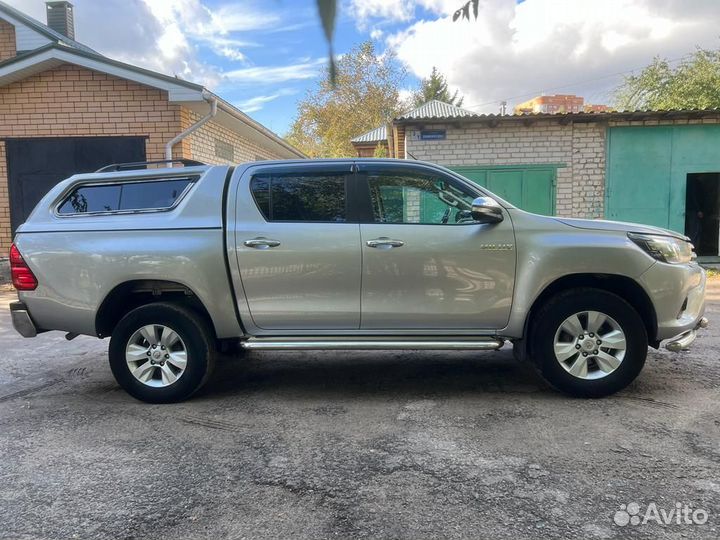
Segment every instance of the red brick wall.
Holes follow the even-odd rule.
[[[213,121],[209,121],[185,140],[184,156],[193,159],[210,164],[225,164],[246,162],[250,161],[284,159],[281,155],[275,154],[242,137],[235,132]],[[217,141],[221,141],[233,147],[233,159],[230,161],[217,156],[215,147]],[[200,115],[184,107],[182,108],[183,130],[201,119]]]
[[[14,137],[126,136],[147,136],[146,151],[148,160],[164,159],[164,144],[181,131],[180,106],[169,103],[165,92],[125,80],[71,65],[65,65],[0,88],[0,139]],[[0,142],[0,255],[7,253],[11,241],[6,157],[4,142]],[[189,155],[189,140],[174,147],[174,156]]]
[[[16,43],[15,30],[14,26],[0,18],[0,62],[16,56]]]

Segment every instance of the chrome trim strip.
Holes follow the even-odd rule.
[[[416,339],[408,338],[401,340],[375,339],[343,339],[321,338],[306,339],[260,338],[251,338],[241,343],[242,348],[253,350],[388,350],[392,349],[453,350],[497,350],[503,346],[504,341],[497,339]]]
[[[118,179],[114,182],[81,182],[74,184],[64,191],[61,197],[58,198],[54,204],[52,214],[57,218],[62,219],[69,218],[137,214],[168,212],[175,209],[199,180],[200,176],[184,174],[176,176],[168,175],[164,175],[157,177]],[[84,187],[109,186],[109,187],[126,184],[155,182],[185,180],[189,181],[188,185],[184,188],[182,192],[175,200],[172,205],[167,207],[134,209],[105,211],[62,213],[59,210],[73,191]]]

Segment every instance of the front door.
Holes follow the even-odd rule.
[[[301,172],[295,172],[292,168],[262,167],[248,173],[239,186],[235,236],[236,250],[243,288],[252,320],[259,330],[358,330],[360,322],[361,253],[359,225],[348,199],[348,187],[352,182],[349,164],[342,168],[308,164],[303,166]]]
[[[507,325],[511,305],[516,259],[513,226],[507,214],[500,224],[478,224],[470,216],[471,203],[479,194],[474,187],[438,173],[405,167],[361,166],[360,178],[364,179],[371,208],[369,222],[361,225],[363,273],[362,296],[362,329],[432,330],[499,329]]]

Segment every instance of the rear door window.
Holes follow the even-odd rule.
[[[252,178],[251,189],[256,202],[265,219],[269,221],[314,222],[347,222],[347,207],[346,180],[344,173],[320,173],[301,175],[260,175]]]
[[[190,178],[182,178],[167,180],[155,180],[136,182],[129,182],[118,184],[86,185],[75,188],[59,206],[58,213],[62,215],[151,210],[162,210],[172,208],[185,192],[194,179]]]

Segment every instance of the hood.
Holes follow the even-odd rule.
[[[627,232],[631,232],[645,234],[650,234],[666,236],[670,236],[684,240],[688,240],[686,236],[675,231],[670,230],[658,227],[627,222],[623,222],[603,220],[593,220],[555,217],[555,220],[569,226],[581,229]]]

